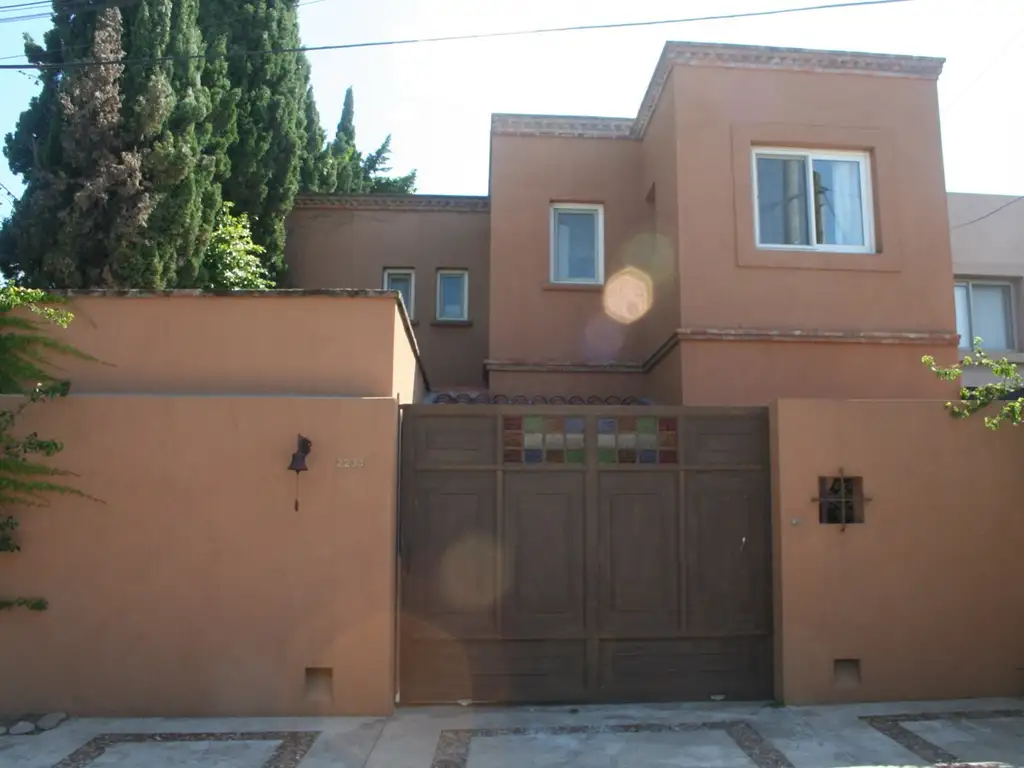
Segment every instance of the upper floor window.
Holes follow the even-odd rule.
[[[558,203],[551,206],[551,259],[550,280],[555,283],[596,284],[604,283],[603,206],[595,204],[567,203]]]
[[[401,295],[407,312],[411,320],[415,315],[414,303],[415,289],[415,271],[411,269],[384,269],[384,289],[398,291]]]
[[[963,350],[971,350],[975,337],[981,337],[983,349],[1007,351],[1015,349],[1013,294],[1010,283],[994,281],[956,281],[954,289],[957,331],[960,336],[959,346]]]
[[[869,155],[864,152],[840,152],[758,148],[754,152],[755,226],[757,246],[764,248],[863,253],[874,252],[874,227],[872,211]]]
[[[464,270],[437,270],[436,319],[440,321],[463,321],[468,320],[468,272]]]

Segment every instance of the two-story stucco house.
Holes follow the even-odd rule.
[[[956,347],[948,215],[941,152],[936,84],[942,61],[927,58],[669,42],[634,119],[494,114],[491,132],[490,194],[486,197],[302,198],[288,223],[288,258],[295,287],[389,287],[403,294],[435,390],[533,396],[636,397],[670,405],[762,405],[779,396],[914,397],[936,394],[936,383],[920,375],[920,355]]]

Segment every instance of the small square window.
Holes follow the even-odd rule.
[[[862,477],[819,477],[819,491],[817,499],[819,507],[819,523],[831,525],[846,525],[864,522],[864,498]]]
[[[1009,351],[1015,349],[1013,293],[1010,283],[994,281],[965,281],[956,282],[954,289],[957,331],[960,336],[959,345],[962,351],[972,350],[975,337],[981,337],[983,349],[997,351]]]
[[[869,161],[868,153],[861,152],[816,152],[788,149],[758,149],[754,153],[753,171],[754,175],[756,241],[760,248],[836,252],[870,253],[874,251],[874,240]]]
[[[436,319],[440,321],[463,321],[468,320],[468,272],[464,270],[438,270],[437,277]]]
[[[415,272],[411,269],[389,269],[384,269],[384,289],[396,291],[400,294],[410,319],[415,315],[414,303],[415,289]]]
[[[604,280],[603,205],[558,203],[551,207],[551,261],[550,280],[555,283],[590,284],[602,284]]]

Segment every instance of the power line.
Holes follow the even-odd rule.
[[[0,64],[0,70],[45,69],[61,69],[112,64],[153,64],[180,60],[285,54],[431,43],[500,38],[555,33],[645,27],[772,16],[823,10],[886,5],[909,2],[914,0],[852,0],[847,2],[758,11],[673,19],[570,26],[511,31],[390,40],[264,50],[231,52],[215,57],[204,54],[113,60],[83,60],[52,64]]]
[[[1024,195],[1021,195],[1007,202],[993,210],[983,215],[968,221],[956,225],[951,227],[951,230],[959,229],[976,223],[988,218],[1011,206],[1023,200],[1024,200]]]
[[[220,19],[215,24],[211,24],[208,28],[218,30],[229,26],[236,21],[247,18],[246,14],[238,14],[234,16]],[[92,42],[71,46],[62,46],[61,51],[66,53],[73,50],[78,51],[80,50],[85,51],[92,47]],[[295,3],[295,7],[303,7],[326,2],[329,0],[304,0]],[[0,56],[0,61],[7,60],[24,58],[26,54],[22,53],[12,55]],[[139,0],[131,0],[131,2],[123,2],[118,5],[119,8],[134,4]],[[0,17],[0,24],[7,20]],[[37,18],[42,18],[50,14],[43,14]],[[44,0],[48,3],[50,0]]]
[[[951,99],[946,108],[947,113],[956,104],[962,100],[972,89],[1002,58],[1011,48],[1024,33],[1024,28],[1021,28],[1002,46],[993,58],[988,61],[985,65],[969,83]]]

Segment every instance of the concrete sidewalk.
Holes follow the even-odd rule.
[[[694,704],[521,708],[431,708],[402,710],[391,718],[100,719],[73,719],[41,735],[0,737],[1,768],[492,768],[552,767],[581,768],[668,768],[675,765],[715,768],[833,768],[975,764],[1024,767],[1024,699],[962,701],[896,703],[790,708],[753,704]]]

